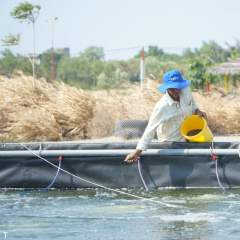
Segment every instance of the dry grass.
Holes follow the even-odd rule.
[[[138,85],[136,85],[130,89],[122,91],[103,91],[95,94],[96,102],[94,109],[94,116],[89,126],[90,126],[92,130],[88,131],[91,138],[98,138],[110,136],[114,134],[114,124],[117,119],[134,119],[145,120],[149,118],[155,104],[163,95],[158,91],[156,89],[159,85],[158,81],[148,80],[146,87],[143,91]],[[206,93],[198,92],[193,92],[194,98],[197,104],[201,110],[206,112],[208,116],[208,124],[213,134],[240,134],[240,119],[238,115],[240,111],[240,104],[238,98],[230,99],[230,97],[222,97],[222,90],[211,93],[210,98]]]
[[[106,137],[114,135],[114,129],[115,121],[121,119],[138,119],[143,120],[148,119],[156,102],[163,96],[155,89],[159,84],[152,80],[148,80],[144,91],[137,84],[126,90],[122,90],[100,91],[92,92],[80,90],[62,83],[57,83],[55,89],[43,79],[37,79],[37,91],[33,85],[33,78],[19,74],[19,76],[10,79],[0,75],[0,141],[5,142],[32,141],[48,141],[77,140],[89,138],[97,138]],[[238,114],[240,111],[240,106],[239,99],[222,98],[220,94],[214,93],[209,97],[202,93],[193,92],[194,97],[200,109],[208,113],[209,126],[214,134],[240,134],[240,127]]]
[[[145,89],[143,91],[137,84],[133,86],[127,90],[118,90],[104,91],[96,92],[94,95],[96,102],[94,109],[94,116],[89,126],[89,138],[99,138],[114,135],[114,129],[115,121],[121,119],[136,119],[143,120],[148,119],[153,109],[154,104],[158,100],[161,95],[155,88],[159,85],[153,81],[148,81]]]
[[[240,117],[239,119],[240,105],[239,98],[222,97],[222,95],[220,94],[214,93],[209,97],[205,95],[207,94],[194,93],[194,97],[196,102],[200,109],[203,109],[208,115],[208,125],[211,130],[214,134],[240,134]]]
[[[33,79],[20,74],[21,76],[10,79],[1,76],[0,81],[0,141],[11,141],[15,142],[20,141],[48,141],[71,140],[82,139],[86,137],[87,126],[89,121],[92,117],[92,111],[94,104],[90,94],[84,91],[62,84],[56,84],[56,88],[54,88],[43,79],[37,79],[37,91],[33,85]]]

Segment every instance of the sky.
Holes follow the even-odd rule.
[[[181,54],[184,49],[188,48],[192,49],[201,47],[203,41],[209,42],[211,39],[224,48],[227,48],[226,42],[233,47],[240,38],[240,0],[26,0],[32,4],[41,6],[41,10],[38,18],[36,22],[36,53],[41,53],[52,48],[51,27],[48,20],[52,20],[56,17],[58,18],[53,25],[53,40],[54,48],[62,48],[66,47],[70,48],[70,53],[72,57],[78,56],[80,52],[84,52],[89,46],[103,47],[105,55],[105,60],[126,60],[132,58],[140,51],[143,46],[146,51],[149,45],[163,49],[164,52]],[[8,47],[14,54],[19,53],[32,53],[33,49],[32,24],[25,23],[21,23],[11,17],[10,12],[20,3],[26,1],[12,0],[0,0],[0,39],[4,39],[6,35],[21,33],[20,47],[16,46]],[[6,48],[1,40],[0,45],[0,52]]]

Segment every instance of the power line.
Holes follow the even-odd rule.
[[[126,51],[136,49],[140,48],[139,49],[143,48],[141,47],[148,48],[149,48],[149,46],[154,46],[156,45],[150,45],[148,46],[141,46],[130,47],[114,49],[104,50],[103,52],[107,54],[105,55],[115,54],[117,52]],[[182,51],[186,49],[188,49],[188,47],[181,48],[179,47],[159,47],[159,49],[163,49],[165,51],[171,51],[169,52],[174,51],[172,52],[177,51]],[[78,53],[75,53],[71,54],[71,56],[76,56],[80,54]]]
[[[106,50],[103,52],[108,52],[119,51],[123,51],[127,50],[141,48],[145,46],[136,46],[138,47],[134,47],[122,48],[118,49]]]

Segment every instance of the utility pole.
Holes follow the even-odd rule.
[[[139,71],[141,71],[140,75],[141,83],[141,87],[143,90],[145,83],[145,68],[144,53],[144,47],[142,47],[142,56],[140,68],[141,70]]]
[[[54,20],[49,20],[49,21],[51,28],[51,33],[52,49],[52,66],[51,64],[52,70],[52,86],[54,87],[55,74],[54,71],[54,51],[53,36],[53,26],[54,22],[59,18],[55,17]]]

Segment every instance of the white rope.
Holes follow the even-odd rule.
[[[177,207],[179,206],[165,203],[151,199],[142,197],[135,195],[131,194],[121,191],[109,188],[104,186],[82,178],[75,175],[61,168],[60,170],[78,179],[91,184],[107,190],[119,193],[130,196],[136,198],[152,202],[157,203],[164,205],[168,207]],[[21,145],[34,155],[48,163],[56,168],[58,168],[59,167],[44,158],[35,153],[30,149],[24,145],[25,144],[20,143]]]

